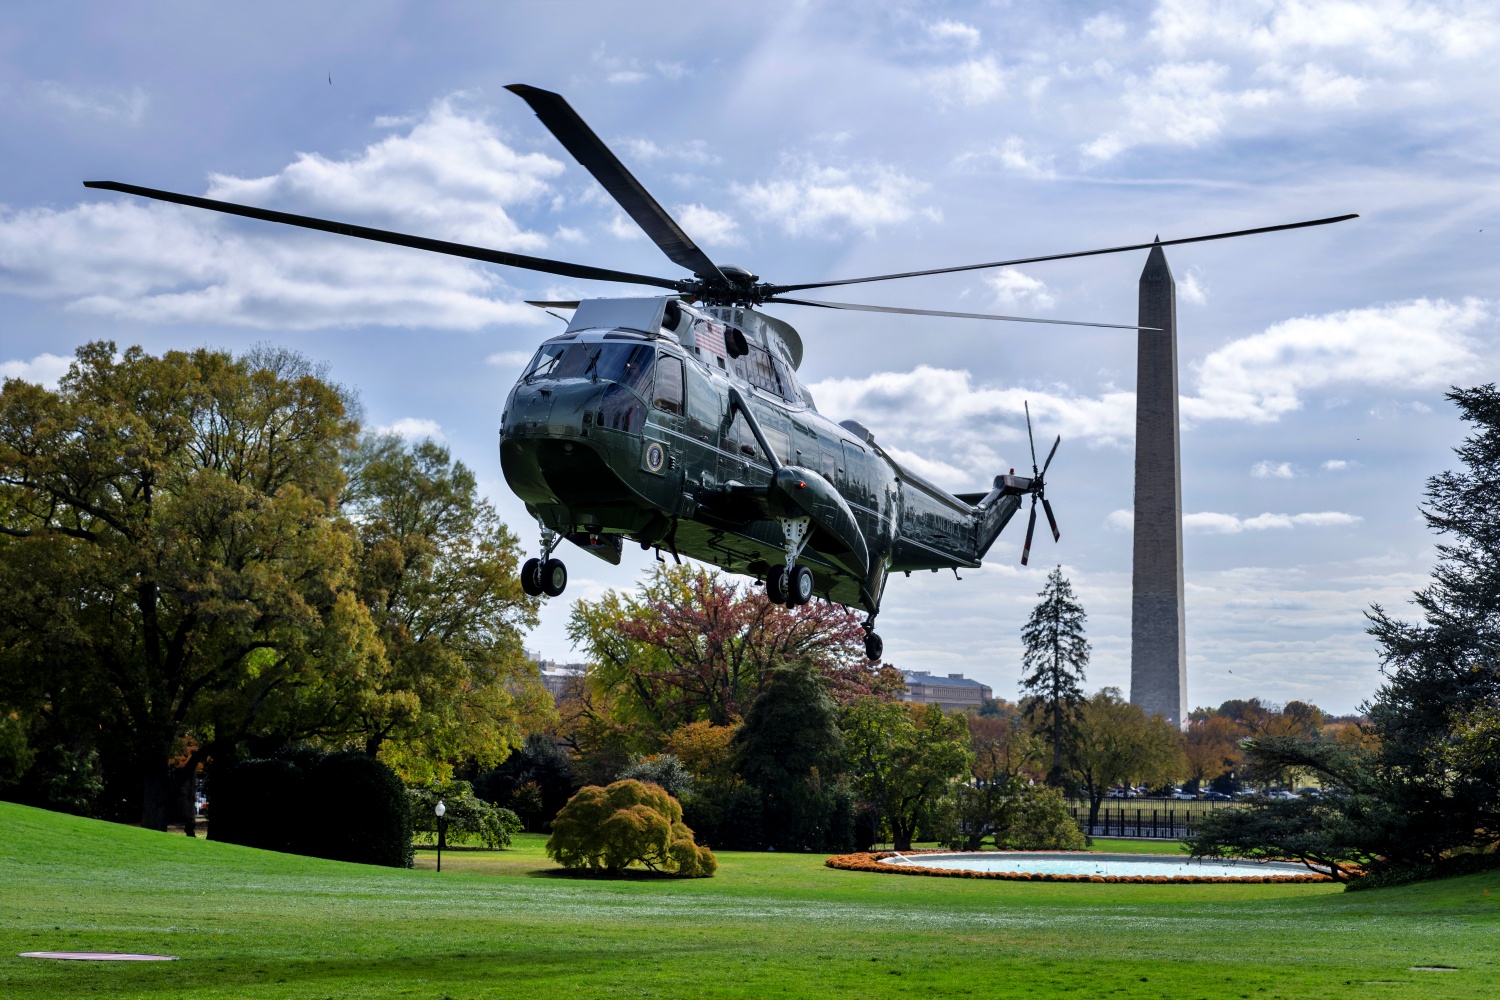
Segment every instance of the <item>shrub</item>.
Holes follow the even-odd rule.
[[[567,868],[617,873],[636,862],[653,871],[664,871],[687,877],[707,877],[713,875],[718,863],[710,850],[695,843],[692,831],[682,823],[681,805],[660,787],[633,780],[621,780],[604,787],[588,786],[580,790],[557,815],[546,848],[548,855]]]
[[[312,747],[294,747],[278,752],[275,757],[217,765],[211,780],[210,838],[253,847],[358,863],[410,868],[412,861],[412,811],[404,786],[390,768],[375,758],[358,751],[327,752]]]
[[[1010,850],[1083,850],[1087,845],[1087,840],[1078,824],[1071,816],[1060,789],[1042,785],[1023,785],[1015,797],[1009,823],[996,834],[997,846]]]
[[[437,831],[436,804],[440,799],[444,804],[447,823],[446,842],[463,844],[475,841],[488,849],[510,848],[513,834],[522,830],[521,820],[513,810],[496,807],[475,796],[469,781],[452,781],[447,783],[408,790],[412,808],[414,832],[431,834],[435,840]]]
[[[746,785],[711,784],[701,787],[681,800],[685,822],[694,830],[696,839],[709,847],[728,850],[760,850],[764,848],[761,793],[759,789]]]

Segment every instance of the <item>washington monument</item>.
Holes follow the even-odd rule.
[[[1138,325],[1159,329],[1138,331],[1138,356],[1134,510],[1132,632],[1130,701],[1151,714],[1159,714],[1180,726],[1187,710],[1182,541],[1181,474],[1178,414],[1175,283],[1161,246],[1153,246],[1139,281]]]

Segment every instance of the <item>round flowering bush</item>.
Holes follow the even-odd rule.
[[[680,803],[657,785],[623,779],[606,787],[586,786],[573,796],[553,821],[553,831],[545,847],[549,856],[567,868],[617,873],[637,862],[648,869],[688,877],[709,877],[716,871],[717,860],[709,849],[696,844],[691,830],[683,823]]]

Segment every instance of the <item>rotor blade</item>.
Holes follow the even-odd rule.
[[[1031,420],[1029,414],[1029,401],[1023,401],[1023,406],[1025,410],[1028,433],[1028,441],[1030,446],[1033,469],[1033,478],[1040,478],[1037,469],[1036,458]]]
[[[563,301],[541,300],[524,300],[526,304],[532,305],[543,309],[554,308],[577,309],[581,303],[577,300]]]
[[[1044,496],[1041,501],[1045,513],[1053,534],[1055,542],[1060,542],[1060,534],[1054,514],[1049,502]]]
[[[1032,543],[1034,530],[1036,523],[1036,512],[1035,501],[1033,501],[1021,560],[1021,564],[1024,566],[1028,564],[1030,550]]]
[[[867,277],[810,283],[768,286],[768,292],[773,295],[791,291],[966,271],[1047,261],[1107,254],[1209,241],[1331,224],[1358,218],[1358,214],[1346,214],[1329,218],[1179,239],[1084,251],[1048,255],[976,264],[889,274]]]
[[[1042,467],[1041,474],[1043,478],[1060,444],[1060,434],[1056,439],[1053,446],[1046,459]]]
[[[1034,318],[1000,315],[893,307],[776,297],[764,300],[768,304],[788,304],[833,309],[909,315],[988,320],[1133,330],[1159,330],[1159,328],[1089,322]]]
[[[505,87],[526,101],[544,125],[573,156],[605,189],[671,260],[710,282],[729,286],[729,282],[718,268],[560,95],[523,84],[516,84]]]
[[[540,258],[297,215],[110,181],[84,182],[87,188],[113,191],[238,216],[466,258],[481,261],[576,278],[648,285],[676,290],[682,284],[675,280]]]

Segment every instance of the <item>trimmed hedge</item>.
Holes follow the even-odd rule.
[[[1500,853],[1458,855],[1433,864],[1395,868],[1351,879],[1344,888],[1346,892],[1392,887],[1426,881],[1455,877],[1500,869]]]
[[[1017,881],[1176,884],[1231,883],[1240,884],[1332,882],[1331,877],[1310,872],[1306,874],[1257,876],[1239,878],[1204,876],[1114,876],[982,871],[969,871],[918,866],[883,864],[882,859],[896,856],[897,852],[860,852],[832,857],[825,861],[825,866],[842,870],[939,877],[1006,880]],[[898,853],[908,857],[914,854],[951,854],[951,851],[907,851]],[[1085,853],[1048,851],[1043,853]]]
[[[356,751],[327,752],[311,747],[293,747],[277,753],[274,757],[216,766],[210,782],[210,839],[282,852],[359,863],[398,867],[412,867],[412,811],[404,785],[389,767],[372,756]]]

